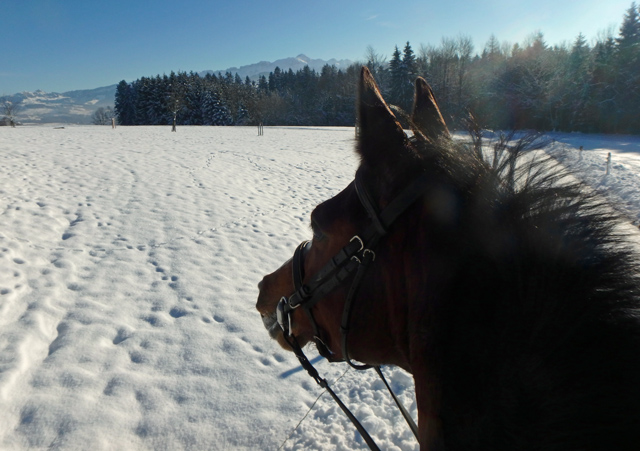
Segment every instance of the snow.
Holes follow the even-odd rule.
[[[353,128],[266,128],[263,137],[252,127],[179,127],[176,134],[167,127],[36,127],[0,128],[0,449],[122,450],[235,449],[367,449],[364,442],[331,398],[302,371],[296,359],[269,338],[255,309],[258,281],[290,257],[297,243],[309,237],[308,216],[315,205],[339,192],[352,178],[357,165]],[[564,162],[580,171],[594,187],[620,201],[632,221],[639,221],[638,176],[640,172],[640,138],[575,135],[556,135],[555,151],[565,150]],[[320,372],[364,424],[382,449],[417,450],[417,443],[374,372],[357,372],[342,364],[328,364],[310,347],[307,352]],[[383,370],[407,409],[417,415],[411,375],[387,366]],[[613,152],[612,174],[604,176],[606,153]],[[576,148],[585,147],[581,159]]]
[[[577,173],[590,185],[603,194],[609,197],[618,210],[629,218],[632,224],[640,226],[640,159],[640,137],[619,135],[615,136],[599,135],[567,134],[556,133],[549,136],[557,141],[552,147],[561,162]],[[611,152],[611,169],[610,174],[606,175],[607,157]],[[584,148],[583,152],[578,151],[580,146]]]

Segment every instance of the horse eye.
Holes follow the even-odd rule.
[[[312,228],[313,236],[314,241],[320,241],[324,239],[326,237],[319,227],[316,223],[312,221],[311,228]]]

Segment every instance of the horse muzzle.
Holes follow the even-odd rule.
[[[276,311],[272,314],[268,315],[262,315],[262,319],[263,323],[269,334],[272,339],[277,340],[280,333],[282,333],[282,329],[279,324],[277,318]]]
[[[284,349],[291,350],[283,336],[283,329],[278,321],[278,316],[277,312],[279,303],[282,297],[282,293],[290,293],[293,291],[292,278],[292,269],[291,260],[287,260],[279,269],[263,278],[258,284],[259,294],[256,307],[261,316],[262,322],[270,337],[278,342]]]

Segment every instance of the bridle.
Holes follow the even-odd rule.
[[[302,242],[296,249],[293,256],[293,279],[295,290],[289,297],[283,296],[277,305],[277,321],[283,331],[283,335],[303,367],[318,384],[327,390],[354,424],[372,450],[379,449],[358,421],[329,387],[325,379],[321,378],[304,354],[296,338],[292,333],[292,314],[294,310],[301,307],[309,318],[314,331],[314,340],[321,355],[331,362],[344,361],[354,368],[360,370],[374,368],[384,382],[416,437],[418,438],[417,426],[413,420],[394,394],[378,366],[356,364],[350,359],[348,349],[348,336],[352,305],[367,270],[376,257],[374,250],[396,219],[400,216],[425,193],[431,183],[428,176],[423,173],[417,177],[381,211],[380,211],[366,187],[359,169],[353,182],[357,195],[371,222],[361,234],[357,235],[305,283],[304,259],[311,245],[309,241]],[[321,338],[321,334],[311,309],[325,297],[339,287],[344,285],[352,278],[345,300],[340,328],[341,336],[342,359],[338,359]]]

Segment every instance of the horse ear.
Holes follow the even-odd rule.
[[[398,157],[390,152],[395,149],[404,149],[404,144],[407,138],[401,126],[394,115],[385,102],[372,75],[367,67],[363,67],[361,71],[357,112],[358,112],[359,139],[358,144],[358,151],[363,161],[375,167],[391,158]]]
[[[418,77],[415,84],[415,91],[414,106],[412,120],[419,132],[423,134],[428,139],[434,141],[441,137],[450,137],[449,131],[438,107],[435,97],[431,88],[424,78]]]

